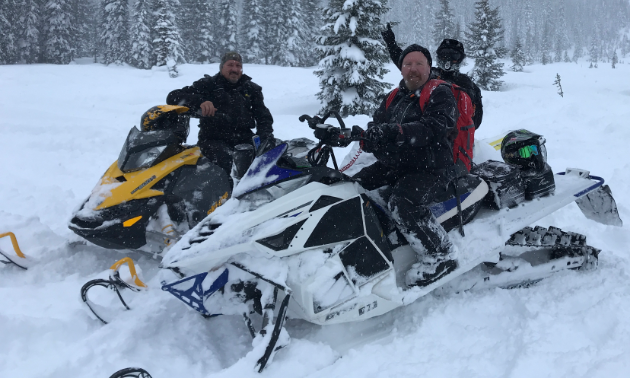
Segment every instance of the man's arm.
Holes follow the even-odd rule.
[[[387,24],[387,29],[381,33],[386,44],[390,57],[395,65],[400,69],[399,60],[403,50],[400,47],[395,40],[395,35],[392,29],[390,23]]]
[[[439,141],[447,137],[456,130],[457,112],[457,104],[450,88],[445,85],[439,85],[432,93],[424,110],[422,118],[418,121],[404,124],[402,124],[403,134],[405,138],[405,142],[412,146],[417,147],[426,146]]]
[[[477,85],[473,83],[473,89],[475,95],[473,99],[473,105],[474,109],[473,122],[476,128],[480,128],[479,127],[482,121],[483,116],[483,112],[482,97],[480,89]]]
[[[194,82],[191,86],[187,86],[183,88],[171,91],[168,95],[166,101],[168,105],[177,105],[189,107],[194,111],[199,110],[203,102],[210,100],[210,92],[212,91],[212,87],[210,80],[206,78],[203,78]]]
[[[253,114],[256,121],[257,134],[263,139],[273,135],[273,118],[269,110],[264,103],[264,97],[262,93],[262,87],[252,82],[249,83],[253,88],[251,101]]]

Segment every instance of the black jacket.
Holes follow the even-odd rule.
[[[167,97],[167,104],[187,106],[193,110],[199,110],[202,102],[211,101],[219,113],[227,114],[231,120],[228,124],[220,117],[203,117],[200,121],[199,144],[203,144],[204,140],[224,140],[230,144],[234,144],[251,142],[251,138],[254,134],[251,129],[256,128],[259,136],[264,139],[273,134],[273,119],[269,109],[265,106],[261,87],[251,81],[249,76],[243,75],[237,83],[232,84],[219,73],[212,77],[208,75],[189,86],[170,92]]]
[[[414,93],[410,92],[401,80],[397,93],[387,109],[386,106],[387,98],[384,99],[375,113],[373,119],[375,124],[390,123],[396,123],[402,127],[405,142],[400,146],[393,144],[384,149],[380,149],[374,152],[375,157],[384,164],[397,170],[422,171],[442,170],[453,166],[453,155],[452,144],[457,132],[456,126],[457,116],[457,104],[450,88],[445,85],[439,85],[432,93],[423,112],[420,107],[418,95],[421,89]]]
[[[473,105],[474,113],[472,118],[476,129],[478,129],[482,121],[483,115],[482,95],[479,87],[466,75],[459,72],[450,71],[446,71],[436,67],[431,67],[431,79],[440,79],[457,85],[463,89],[470,97]],[[386,43],[390,57],[399,69],[401,68],[398,64],[402,50],[395,41],[386,41]]]

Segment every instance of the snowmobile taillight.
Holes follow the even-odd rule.
[[[138,216],[133,218],[132,218],[124,222],[123,221],[123,226],[126,227],[130,227],[132,226],[139,221],[142,217],[143,216]]]

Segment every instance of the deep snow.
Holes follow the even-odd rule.
[[[44,65],[0,66],[0,133],[1,184],[0,189],[0,232],[15,231],[23,251],[36,264],[27,271],[0,265],[0,377],[107,377],[118,369],[135,365],[147,369],[154,378],[255,376],[251,340],[240,317],[221,317],[205,319],[159,288],[158,261],[148,256],[67,243],[78,240],[66,226],[72,212],[90,192],[104,171],[117,157],[127,133],[149,107],[164,103],[167,92],[217,71],[217,65],[182,65],[179,78],[170,79],[165,69],[145,70],[85,63],[64,66]],[[528,66],[523,73],[508,72],[501,92],[484,92],[484,120],[477,134],[478,139],[494,136],[507,129],[526,128],[546,136],[550,164],[557,172],[569,167],[583,168],[606,179],[616,198],[625,227],[605,226],[586,219],[573,203],[538,223],[585,234],[589,244],[602,249],[599,270],[592,272],[563,272],[528,289],[495,290],[438,297],[431,296],[366,323],[316,328],[293,320],[287,328],[293,339],[289,347],[279,352],[263,376],[310,377],[532,377],[624,377],[630,369],[630,198],[630,159],[628,155],[630,107],[630,64],[618,64],[614,71],[607,63],[590,70],[585,62]],[[296,120],[300,114],[314,114],[320,107],[314,95],[318,90],[318,81],[309,68],[245,65],[245,72],[263,87],[265,100],[274,117],[275,136],[285,139],[311,135],[307,125]],[[105,327],[91,316],[79,299],[79,287],[128,254],[139,264],[150,289],[129,299],[132,311],[122,312]],[[361,327],[381,327],[391,333],[387,339],[340,353],[321,341],[329,337],[344,339],[344,332],[360,332]],[[565,97],[559,97],[553,84],[557,72],[561,77]],[[347,118],[346,124],[366,125],[367,115]],[[386,81],[397,84],[400,75],[392,64]],[[193,125],[189,142],[195,142],[197,127]],[[2,249],[11,249],[6,237],[0,241]]]

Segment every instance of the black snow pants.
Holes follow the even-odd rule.
[[[387,185],[391,186],[391,192],[385,200],[394,220],[402,233],[418,255],[424,252],[436,257],[447,254],[450,250],[451,243],[445,230],[437,221],[428,206],[438,198],[449,196],[449,180],[446,172],[439,171],[433,172],[414,170],[396,170],[386,166],[379,161],[372,165],[363,169],[353,177],[367,190],[373,190]]]
[[[203,140],[198,143],[202,153],[208,160],[222,168],[229,176],[231,173],[233,161],[233,155],[234,147],[238,144],[252,142],[250,141],[237,141],[215,140]]]

